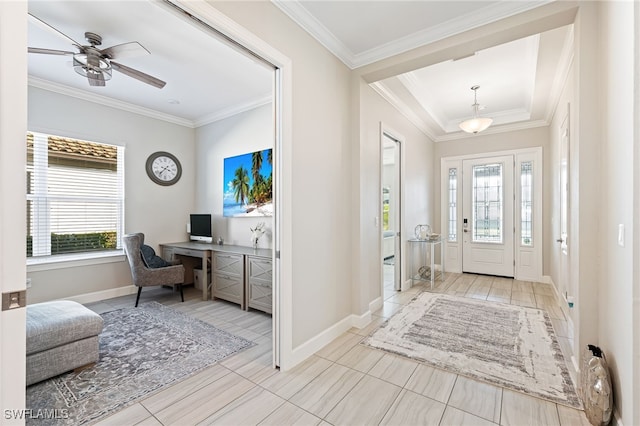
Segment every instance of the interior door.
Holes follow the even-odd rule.
[[[559,205],[560,205],[558,222],[560,234],[556,241],[560,246],[559,264],[557,288],[561,294],[567,298],[567,302],[572,303],[574,295],[572,291],[568,288],[569,278],[569,249],[568,245],[569,225],[568,217],[569,213],[569,128],[569,111],[563,121],[561,128],[560,148],[559,159]]]
[[[383,169],[382,174],[383,186],[383,281],[387,287],[387,282],[391,277],[393,289],[397,291],[401,291],[401,247],[400,240],[401,218],[401,168],[401,143],[384,132],[382,140],[383,154]]]
[[[512,277],[514,276],[514,183],[513,179],[514,159],[512,155],[463,160],[463,219],[462,223],[463,235],[463,272],[476,273]]]

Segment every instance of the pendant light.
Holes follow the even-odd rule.
[[[459,124],[459,126],[464,132],[476,134],[488,128],[492,123],[494,119],[478,117],[478,111],[479,105],[477,101],[477,91],[481,86],[476,85],[470,88],[474,91],[474,104],[472,105],[473,109],[473,118],[464,121]]]

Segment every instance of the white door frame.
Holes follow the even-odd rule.
[[[520,164],[527,161],[532,161],[534,173],[533,188],[533,225],[532,229],[533,241],[532,246],[523,246],[521,242],[520,221],[516,220],[514,225],[516,229],[514,245],[515,273],[515,279],[538,282],[542,282],[543,231],[542,227],[543,221],[542,209],[543,201],[542,193],[543,171],[543,156],[542,147],[527,148],[448,157],[441,157],[441,231],[443,238],[443,252],[447,272],[462,273],[462,267],[462,188],[464,180],[462,174],[462,162],[465,160],[496,156],[513,155],[516,162],[516,172],[514,176],[514,181],[518,182]],[[448,234],[449,224],[449,171],[452,167],[457,169],[456,212],[456,239],[451,241]],[[514,207],[514,216],[517,218],[521,217],[520,202],[521,196],[519,183],[514,188],[516,199]]]
[[[402,241],[404,233],[404,202],[405,198],[404,189],[404,166],[405,162],[404,157],[404,137],[381,121],[380,125],[379,140],[380,157],[379,162],[379,212],[380,223],[379,244],[380,250],[378,258],[381,259],[380,264],[380,295],[384,298],[384,266],[382,261],[383,257],[383,229],[382,225],[383,209],[382,201],[383,185],[383,164],[384,142],[385,135],[396,142],[399,150],[396,167],[398,170],[399,181],[398,186],[399,190],[397,207],[399,211],[397,215],[398,218],[397,231],[394,242],[395,246],[395,280],[399,280],[401,292],[407,289],[405,281],[404,254]]]

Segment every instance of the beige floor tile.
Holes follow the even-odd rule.
[[[558,412],[560,420],[560,424],[563,426],[590,426],[590,423],[585,415],[584,411],[575,409],[561,405],[557,405]]]
[[[525,307],[530,308],[538,309],[535,302],[530,302],[512,299],[511,302],[512,305]]]
[[[124,424],[135,424],[143,421],[149,418],[153,418],[152,414],[139,403],[128,407],[104,419],[96,424],[98,426],[120,426]]]
[[[560,337],[573,338],[573,334],[569,328],[568,321],[555,318],[551,318],[551,319],[556,336]]]
[[[528,293],[534,293],[533,285],[531,282],[527,281],[514,281],[512,288],[513,291]]]
[[[515,300],[528,303],[532,305],[531,306],[535,307],[536,301],[533,293],[524,292],[522,291],[518,291],[514,290],[511,294],[511,298],[512,302]]]
[[[217,412],[212,416],[200,423],[202,425],[220,425],[251,426],[256,425],[267,418],[269,415],[285,402],[285,400],[262,388],[255,387]]]
[[[491,426],[496,424],[485,419],[474,415],[451,406],[447,406],[441,421],[440,425],[445,426]]]
[[[364,374],[340,365],[333,364],[293,396],[289,401],[298,406],[323,419],[353,387],[361,380]]]
[[[415,361],[389,354],[385,354],[367,374],[389,382],[400,387],[404,387],[411,376],[419,364]]]
[[[163,426],[161,422],[154,417],[148,417],[148,418],[140,422],[135,424],[135,426]]]
[[[381,359],[384,354],[384,352],[370,348],[370,347],[359,344],[351,349],[344,355],[337,360],[336,363],[366,373]]]
[[[511,289],[509,288],[510,289],[497,288],[492,286],[492,287],[488,295],[488,299],[491,298],[497,298],[511,300]]]
[[[416,293],[399,292],[394,295],[388,299],[384,300],[386,301],[397,304],[404,305],[410,302],[416,295]]]
[[[177,401],[154,415],[162,423],[166,425],[173,424],[196,424],[206,419],[232,402],[253,388],[255,384],[243,378],[235,373],[231,373],[204,387],[198,392],[193,393]]]
[[[337,406],[330,411],[325,420],[334,425],[369,425],[378,424],[397,397],[402,388],[376,378],[369,376],[365,376],[356,385],[338,404]]]
[[[277,369],[273,367],[273,355],[271,351],[269,351],[261,356],[250,361],[241,367],[233,371],[255,383],[258,383],[277,373]]]
[[[451,373],[422,364],[419,364],[406,385],[407,389],[436,400],[445,404],[448,400],[456,380],[456,374]]]
[[[314,355],[292,369],[287,371],[280,371],[259,383],[260,386],[278,395],[285,399],[289,399],[329,367],[334,364],[332,362]]]
[[[512,289],[513,281],[512,279],[498,278],[493,279],[493,280],[491,285],[492,289],[496,289],[509,291],[509,293]]]
[[[231,371],[221,365],[217,364],[191,377],[165,389],[148,398],[141,401],[142,405],[153,414],[154,414],[195,392],[218,380],[227,375],[231,374]]]
[[[462,376],[458,376],[450,397],[448,401],[448,405],[498,424],[500,418],[500,411],[502,396],[502,389],[498,387],[467,378]]]
[[[231,370],[237,370],[256,359],[266,355],[272,355],[271,342],[264,342],[268,340],[262,336],[254,343],[258,344],[231,356],[221,361],[220,364]]]
[[[445,404],[438,402],[434,400],[410,391],[403,389],[399,396],[387,412],[379,425],[395,425],[400,426],[417,425],[432,426],[438,425],[445,409]]]
[[[322,420],[306,411],[288,402],[283,403],[263,421],[258,425],[263,426],[281,426],[285,425],[290,426],[315,426],[320,424]]]
[[[542,425],[549,426],[560,425],[560,422],[557,409],[556,404],[529,396],[524,394],[504,389],[501,414],[501,425],[526,426],[524,425],[537,426]]]
[[[533,290],[536,295],[543,295],[552,296],[556,295],[554,290],[550,284],[540,283],[533,283],[532,286]]]
[[[381,308],[371,314],[379,317],[388,318],[390,317],[400,309],[403,306],[399,304],[386,301],[383,304],[382,308]]]
[[[362,340],[363,336],[356,334],[346,332],[341,335],[316,353],[316,355],[327,359],[334,362],[345,354]]]
[[[535,294],[536,303],[536,307],[544,310],[548,313],[551,318],[555,318],[559,319],[566,320],[564,313],[558,304],[554,296],[550,296]]]

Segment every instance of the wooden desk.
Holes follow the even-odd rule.
[[[209,300],[208,271],[212,257],[213,252],[217,252],[235,254],[272,259],[272,249],[255,249],[251,247],[230,245],[222,245],[192,241],[160,244],[160,248],[163,258],[169,261],[174,260],[174,255],[200,258],[202,263],[202,283],[202,300]],[[244,308],[244,300],[240,305]]]

